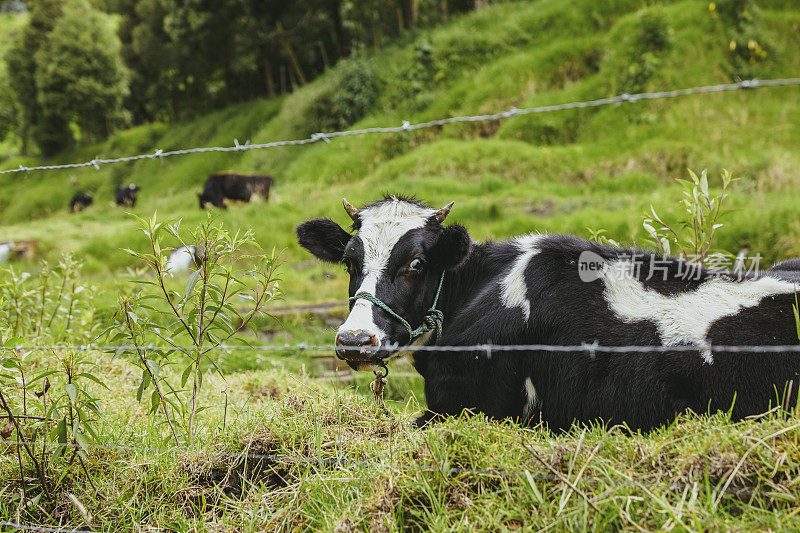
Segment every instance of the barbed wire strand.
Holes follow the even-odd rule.
[[[0,521],[0,527],[8,527],[20,530],[29,531],[34,531],[46,533],[94,533],[93,531],[87,530],[72,529],[52,527],[40,525],[29,525],[12,522],[8,522]]]
[[[800,352],[800,344],[794,345],[716,345],[710,344],[694,345],[690,344],[670,345],[636,345],[606,346],[595,343],[586,343],[577,345],[524,344],[514,345],[486,344],[457,346],[453,345],[406,345],[388,344],[382,348],[391,352],[413,351],[418,352],[495,352],[540,351],[561,353],[578,352],[603,353],[658,353],[708,351],[722,353],[773,353]],[[199,349],[195,346],[117,345],[86,345],[24,345],[0,346],[0,351],[46,350],[57,351],[106,351],[123,352],[138,349],[155,352],[195,352]],[[333,345],[310,345],[301,343],[296,345],[221,345],[214,347],[202,347],[201,352],[207,353],[211,350],[228,351],[297,351],[301,352],[324,351],[334,352],[337,347]]]
[[[306,145],[322,141],[329,142],[334,138],[372,134],[400,133],[457,123],[489,121],[525,115],[573,109],[589,108],[622,103],[634,103],[638,101],[673,98],[689,95],[714,93],[745,89],[784,86],[800,85],[800,78],[781,78],[764,80],[752,79],[733,83],[693,87],[666,91],[629,94],[625,93],[613,97],[520,109],[513,107],[506,111],[490,114],[443,118],[419,123],[412,123],[404,120],[401,126],[385,127],[374,127],[343,131],[314,133],[308,138],[252,144],[248,141],[242,144],[235,138],[233,146],[223,146],[203,147],[163,151],[159,149],[152,153],[113,158],[103,158],[97,157],[87,162],[27,167],[21,164],[18,168],[9,169],[0,171],[0,175],[23,172],[70,169],[88,167],[99,169],[101,165],[131,162],[148,159],[152,160],[179,155],[216,152],[240,152],[286,146]]]

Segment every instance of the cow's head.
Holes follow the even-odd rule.
[[[464,262],[471,250],[471,240],[465,228],[457,225],[444,227],[442,223],[450,211],[452,203],[438,210],[411,199],[389,196],[381,200],[357,209],[343,199],[345,209],[353,221],[352,235],[330,219],[313,219],[297,227],[298,242],[320,260],[345,265],[350,276],[349,294],[366,293],[374,296],[403,318],[414,328],[420,325],[426,312],[432,305],[443,274],[454,269]],[[408,345],[413,341],[424,344],[429,335],[414,340],[399,320],[371,301],[360,299],[350,303],[350,315],[337,331],[335,341],[337,356],[347,361],[353,369],[370,370],[377,363],[393,354],[390,345]]]

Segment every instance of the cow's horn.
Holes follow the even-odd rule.
[[[441,208],[435,212],[434,216],[439,223],[443,222],[448,215],[451,209],[455,202],[450,202],[450,203]]]
[[[356,222],[357,220],[357,209],[349,203],[346,199],[347,198],[343,198],[342,201],[345,210],[353,221]]]

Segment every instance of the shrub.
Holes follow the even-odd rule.
[[[379,90],[376,72],[372,61],[360,55],[356,55],[339,63],[330,89],[322,94],[309,108],[308,113],[313,132],[333,131],[346,129],[366,115],[378,97]]]
[[[403,74],[403,84],[405,88],[406,95],[417,108],[421,108],[429,103],[423,100],[423,95],[430,87],[432,83],[442,78],[443,73],[436,59],[434,47],[430,41],[426,39],[422,39],[415,44],[413,52],[413,59],[407,70]]]
[[[621,90],[631,93],[643,92],[646,88],[646,84],[657,72],[661,63],[660,55],[670,48],[672,40],[672,31],[663,13],[656,9],[640,12],[635,30],[627,46],[628,65],[620,72],[619,83]]]
[[[709,4],[709,10],[712,16],[718,16],[719,20],[726,26],[730,64],[723,66],[727,74],[734,80],[757,78],[768,74],[771,65],[770,61],[777,53],[759,16],[759,9],[752,0],[721,0]]]

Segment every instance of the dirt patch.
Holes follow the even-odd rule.
[[[737,471],[737,467],[741,460],[740,456],[731,452],[721,452],[717,450],[709,450],[707,453],[691,456],[681,469],[681,479],[687,482],[703,481],[707,476],[709,483],[716,484],[726,480],[735,470],[735,475],[731,487],[747,487],[752,485],[749,479],[754,470],[755,466],[747,457]]]
[[[557,445],[553,447],[549,456],[546,460],[548,464],[558,471],[566,473],[569,469],[569,465],[574,452],[574,450],[565,446]]]
[[[534,201],[527,207],[526,211],[530,214],[542,217],[549,217],[553,215],[555,211],[555,202],[551,200],[543,200],[541,201]]]
[[[446,496],[447,507],[456,510],[466,510],[474,505],[473,501],[466,493],[461,491],[456,487],[452,486],[447,489]]]
[[[511,519],[504,522],[505,527],[509,530],[514,531],[521,530],[525,525],[522,520],[515,519]]]
[[[549,199],[538,200],[521,202],[513,200],[506,200],[503,204],[505,208],[523,209],[528,214],[544,218],[556,215],[569,214],[591,206],[591,202],[584,200],[569,200],[557,201]]]
[[[358,531],[357,525],[355,521],[348,517],[338,522],[334,527],[333,532],[336,533],[348,533]]]
[[[402,493],[399,488],[394,485],[391,479],[386,479],[381,482],[375,498],[367,505],[366,510],[369,517],[369,529],[373,532],[387,532],[391,531],[388,525],[392,523],[395,510],[402,500]]]
[[[195,458],[188,459],[178,468],[185,472],[189,479],[189,487],[183,491],[183,510],[188,517],[197,517],[196,511],[201,505],[222,511],[220,503],[221,495],[241,500],[250,485],[261,485],[270,489],[277,489],[288,486],[295,478],[290,465],[281,461],[277,455],[278,441],[272,433],[265,432],[255,436],[239,450],[219,445],[216,450]]]
[[[244,386],[245,391],[251,399],[261,400],[263,399],[276,400],[281,397],[281,392],[280,388],[274,385],[260,385],[249,383]]]

